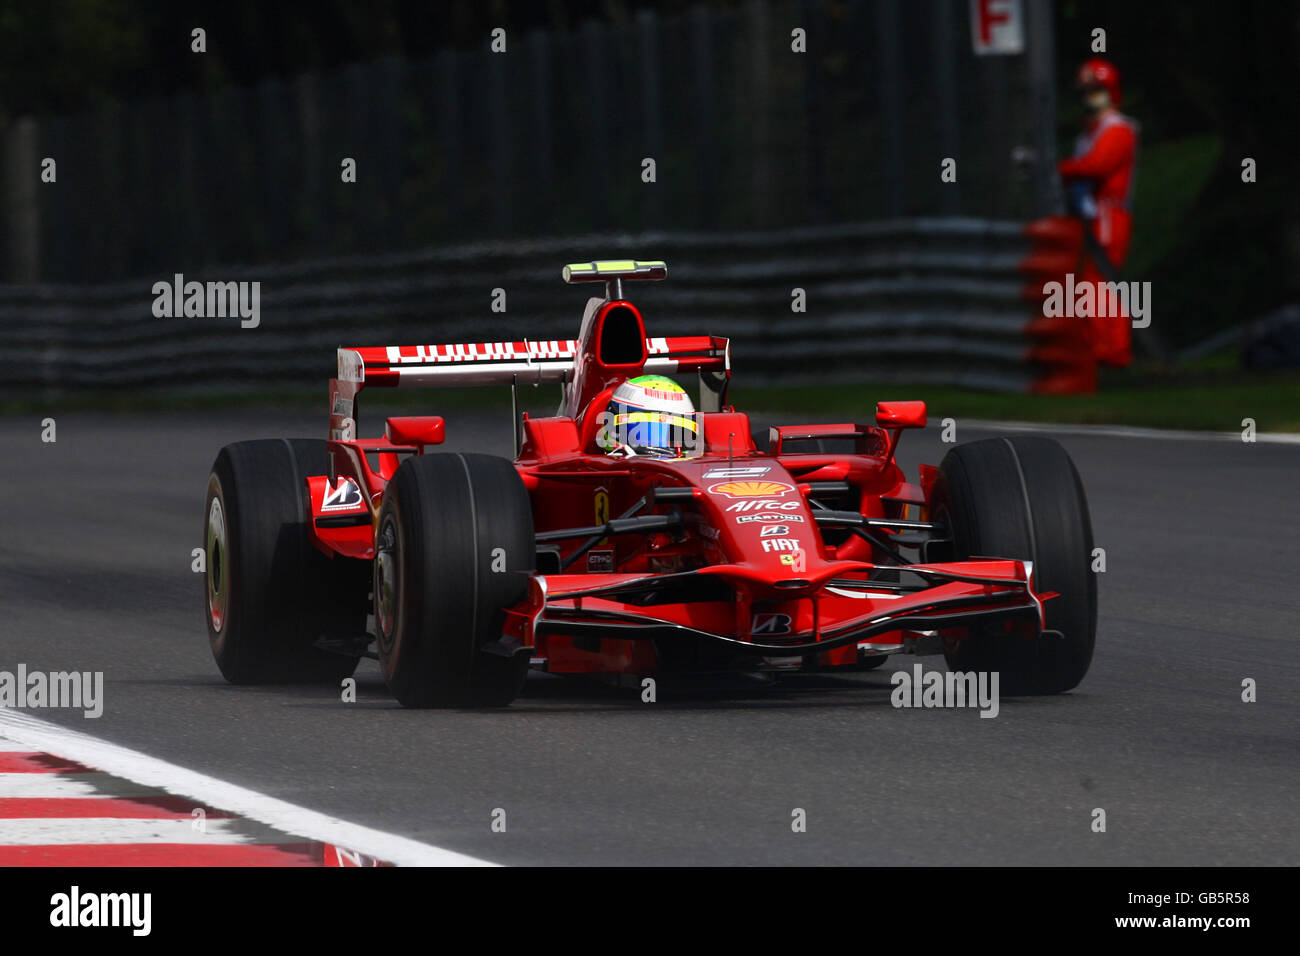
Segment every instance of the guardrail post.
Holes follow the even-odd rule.
[[[512,207],[515,197],[515,188],[510,175],[510,145],[513,139],[512,118],[507,109],[507,80],[508,58],[517,54],[508,52],[478,54],[487,58],[487,101],[490,183],[489,189],[492,225],[497,235],[508,234],[512,219]]]
[[[324,154],[321,109],[320,79],[316,73],[303,73],[293,80],[293,99],[297,121],[292,127],[297,133],[301,163],[297,172],[297,199],[294,218],[298,237],[312,241],[326,226],[325,213],[328,207],[324,200],[322,185],[327,172],[337,176],[339,158],[328,157]]]
[[[529,220],[530,225],[540,232],[545,230],[555,209],[552,114],[552,64],[553,52],[548,31],[538,28],[528,37],[531,98],[530,157],[537,186],[532,192],[532,215]]]
[[[643,128],[643,150],[637,158],[652,157],[662,172],[664,161],[664,141],[661,66],[657,15],[652,9],[642,9],[637,15],[638,66],[641,82],[641,108]],[[648,228],[661,226],[663,219],[663,195],[665,186],[657,182],[642,186],[644,225]]]
[[[201,102],[192,90],[173,95],[168,102],[169,124],[175,131],[176,143],[173,163],[169,165],[167,173],[173,207],[170,227],[169,248],[164,254],[177,249],[178,244],[173,237],[183,237],[187,252],[195,254],[192,262],[207,262],[204,252],[205,219],[203,212],[203,203],[207,195],[207,190],[193,188],[193,183],[204,180],[194,172],[202,170],[200,156],[207,151],[201,141],[198,114]],[[76,277],[70,274],[61,277],[66,281]]]
[[[13,121],[6,130],[4,156],[4,196],[7,256],[6,274],[9,281],[19,283],[36,283],[40,277],[41,218],[38,191],[40,187],[39,126],[34,118],[25,116]]]
[[[78,222],[80,216],[79,201],[69,189],[53,189],[45,195],[43,240],[45,248],[41,269],[44,279],[56,281],[72,281],[79,277],[85,239]],[[71,156],[72,152],[71,144],[81,139],[73,131],[80,132],[76,118],[64,114],[45,120],[42,124],[42,154],[55,158]],[[60,176],[78,175],[78,171],[59,159]]]
[[[441,160],[442,175],[440,196],[446,205],[446,216],[443,222],[448,225],[463,221],[466,213],[465,192],[461,179],[463,170],[461,143],[462,138],[460,108],[460,54],[453,50],[443,49],[435,56],[436,92],[434,97],[437,113],[437,131],[436,148]]]
[[[401,103],[406,90],[405,80],[408,70],[406,61],[395,55],[390,54],[380,58],[370,69],[370,85],[372,135],[378,150],[376,166],[381,179],[374,194],[383,200],[376,204],[373,212],[374,224],[384,246],[390,246],[406,238],[405,224],[402,220],[402,184],[405,172],[405,156]]]
[[[883,168],[884,191],[883,202],[884,214],[889,217],[898,217],[903,215],[905,194],[903,109],[903,71],[901,61],[901,24],[897,0],[878,0],[875,7],[876,15],[877,49],[880,57],[879,82],[880,124],[883,140],[880,151]]]
[[[936,0],[931,23],[932,62],[936,109],[935,113],[940,158],[952,157],[958,161],[958,177],[956,182],[946,183],[937,180],[939,172],[937,158],[934,164],[935,181],[939,183],[939,209],[943,215],[959,215],[961,208],[961,189],[963,165],[960,154],[960,113],[956,69],[957,57],[954,0]],[[973,164],[966,168],[967,175],[975,170]]]
[[[715,225],[717,218],[717,171],[719,164],[717,149],[717,117],[714,93],[714,75],[712,11],[704,6],[694,6],[688,15],[691,40],[691,72],[694,97],[695,134],[694,167],[697,173],[698,183],[696,210],[699,225],[708,228]]]
[[[824,95],[822,79],[822,65],[826,52],[826,21],[819,3],[803,0],[800,11],[802,21],[807,31],[808,51],[800,57],[804,66],[804,107],[807,148],[806,155],[808,193],[808,220],[819,223],[826,222],[830,205],[826,181],[825,140],[823,113]]]
[[[598,228],[605,228],[611,221],[608,199],[609,187],[611,125],[609,121],[609,90],[612,78],[607,55],[604,27],[595,20],[586,20],[581,27],[583,55],[586,68],[586,91],[590,99],[589,112],[585,118],[587,136],[582,165],[585,169],[583,181],[590,186],[583,197],[592,219]],[[635,170],[625,171],[626,178],[635,175]]]
[[[1056,138],[1056,70],[1054,12],[1051,0],[1027,0],[1025,11],[1029,81],[1032,101],[1031,114],[1036,119],[1034,181],[1035,215],[1053,215],[1064,211],[1063,192],[1056,170],[1057,147]]]
[[[285,248],[290,239],[292,219],[292,195],[296,188],[286,177],[288,155],[285,132],[290,126],[290,112],[287,86],[280,79],[273,77],[259,83],[256,89],[257,135],[257,156],[253,165],[261,185],[262,220],[269,252]],[[192,193],[193,187],[180,189],[184,193]]]
[[[755,225],[767,225],[771,219],[774,180],[771,152],[770,118],[771,112],[770,88],[772,41],[766,0],[750,0],[747,11],[751,60],[749,73],[750,147],[751,172],[750,189],[746,204],[751,214],[750,222]]]

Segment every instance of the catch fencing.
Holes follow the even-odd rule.
[[[333,71],[266,78],[255,86],[186,90],[80,112],[0,121],[0,282],[102,283],[158,272],[198,272],[236,263],[260,265],[477,242],[616,232],[765,230],[932,216],[1026,221],[1055,209],[1056,110],[1051,0],[1025,0],[1026,52],[1015,56],[978,56],[973,52],[969,0],[742,0],[663,17],[648,9],[612,22],[589,20],[563,30],[507,31],[504,51],[445,49],[428,58],[386,57]],[[56,182],[41,181],[45,159],[55,161]],[[344,181],[344,160],[355,161],[355,181]]]

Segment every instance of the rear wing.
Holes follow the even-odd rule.
[[[373,387],[412,385],[431,387],[563,383],[569,380],[574,370],[578,346],[577,339],[562,340],[355,348],[338,349],[338,381]],[[730,370],[729,340],[714,335],[646,338],[647,359],[644,374],[671,374],[693,372],[712,372],[727,376]]]
[[[349,348],[338,349],[338,377],[331,382],[331,439],[350,440],[355,439],[355,397],[363,388],[408,386],[445,387],[566,383],[573,378],[579,344],[576,339],[562,340]],[[701,411],[720,411],[730,373],[729,339],[713,336],[646,337],[647,358],[643,373],[669,375],[698,372],[701,386]]]

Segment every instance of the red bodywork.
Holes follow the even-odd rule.
[[[531,497],[541,570],[531,576],[528,598],[507,611],[504,640],[529,648],[533,667],[559,673],[647,674],[665,667],[697,670],[838,667],[903,649],[934,653],[943,639],[961,639],[973,623],[1001,625],[1035,637],[1043,627],[1041,597],[1033,592],[1028,562],[998,559],[900,566],[885,550],[925,525],[927,497],[936,469],[922,465],[919,484],[909,483],[893,458],[901,430],[926,424],[923,402],[881,402],[874,425],[836,424],[772,428],[767,453],[756,449],[747,415],[724,404],[731,362],[726,339],[706,336],[646,338],[641,313],[626,300],[590,300],[577,340],[339,349],[339,376],[331,382],[330,475],[308,477],[313,541],[326,553],[371,560],[384,489],[402,459],[443,441],[443,422],[435,417],[389,418],[383,439],[356,439],[355,398],[360,389],[415,384],[562,384],[561,415],[520,419],[516,468]],[[700,375],[702,454],[675,459],[609,457],[596,446],[597,419],[618,382],[647,372]],[[597,535],[589,533],[624,514],[670,518],[663,530]],[[876,519],[867,538],[825,519],[830,515]],[[852,451],[833,454],[806,450],[809,441],[851,439]],[[551,541],[547,534],[583,528],[588,532]]]

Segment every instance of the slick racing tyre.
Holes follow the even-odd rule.
[[[1035,591],[1059,593],[1044,603],[1046,630],[1058,632],[1033,639],[1001,631],[972,629],[970,637],[947,644],[946,661],[952,671],[999,671],[1001,691],[1010,694],[1054,694],[1075,688],[1087,672],[1094,650],[1097,609],[1096,579],[1090,569],[1093,541],[1087,501],[1078,475],[1066,451],[1054,440],[1034,436],[983,440],[960,445],[948,453],[941,464],[930,502],[931,519],[948,527],[951,540],[927,551],[926,560],[996,557],[1032,560]]]
[[[217,456],[208,483],[205,511],[205,608],[211,649],[224,678],[235,684],[316,681],[336,682],[354,672],[358,658],[319,650],[314,644],[327,631],[357,637],[364,635],[369,582],[365,562],[339,557],[331,559],[316,549],[308,539],[306,476],[327,474],[326,441],[310,439],[273,439],[242,442],[226,446]]]
[[[510,461],[486,455],[456,453],[412,456],[401,465],[387,487],[378,525],[374,571],[374,622],[380,661],[387,684],[401,704],[408,707],[505,706],[520,693],[528,666],[527,656],[483,650],[487,644],[500,652],[505,609],[527,596],[528,573],[536,568],[536,553],[531,505],[527,491]]]

